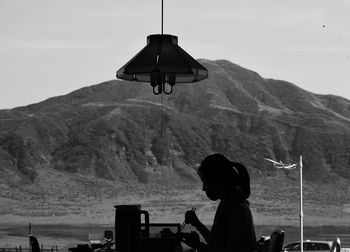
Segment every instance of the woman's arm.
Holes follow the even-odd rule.
[[[185,219],[186,223],[190,224],[196,228],[200,233],[208,244],[210,241],[210,231],[198,218],[195,212],[193,211],[187,211],[185,214]]]
[[[203,223],[199,222],[197,226],[195,226],[197,230],[198,230],[205,240],[207,244],[210,242],[210,236],[211,232],[210,231]]]

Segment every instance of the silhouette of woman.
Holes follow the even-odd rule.
[[[193,235],[182,238],[186,244],[200,251],[213,251],[218,252],[222,251],[229,252],[253,252],[256,248],[256,238],[253,220],[247,199],[250,195],[250,178],[246,168],[242,164],[230,161],[223,155],[217,153],[206,157],[202,162],[198,169],[198,173],[203,183],[203,188],[208,198],[214,201],[220,200],[215,216],[213,225],[210,231],[200,220],[194,211],[187,211],[185,215],[185,222],[195,227],[201,234],[205,240],[206,244],[199,241],[199,236]]]

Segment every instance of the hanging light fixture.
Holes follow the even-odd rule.
[[[147,36],[147,45],[127,63],[123,67],[118,70],[116,75],[118,79],[140,82],[149,82],[153,89],[153,93],[156,95],[163,93],[168,94],[172,93],[173,86],[177,83],[191,83],[200,81],[208,77],[208,70],[197,61],[179,46],[178,45],[178,37],[170,34],[163,34],[163,0],[162,0],[161,13],[161,34],[155,34]]]

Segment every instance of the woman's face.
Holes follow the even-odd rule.
[[[222,185],[221,185],[215,181],[214,181],[211,179],[206,178],[203,176],[201,177],[203,184],[203,190],[206,194],[209,199],[215,201],[222,198],[223,190]]]

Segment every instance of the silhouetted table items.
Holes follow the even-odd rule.
[[[95,244],[71,244],[61,249],[59,252],[107,252],[111,251],[120,252],[174,252],[195,251],[182,242],[181,241],[181,233],[180,229],[181,225],[178,223],[150,223],[149,219],[149,215],[147,211],[141,210],[141,205],[117,205],[115,208],[115,238],[113,242],[113,234],[109,231],[105,231],[105,243]]]

